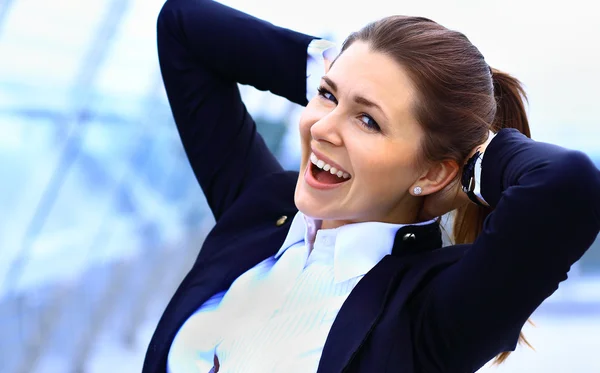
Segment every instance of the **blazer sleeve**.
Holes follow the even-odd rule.
[[[314,37],[281,28],[213,1],[205,0],[168,0],[162,8],[157,21],[157,38],[159,62],[166,91],[178,131],[188,158],[216,219],[220,217],[250,183],[262,176],[283,170],[257,132],[255,124],[240,98],[237,83],[252,85],[261,90],[268,90],[301,105],[306,105],[306,75],[307,47]]]
[[[474,372],[499,353],[514,349],[522,326],[538,306],[557,289],[560,282],[566,279],[571,265],[578,260],[592,244],[600,229],[600,173],[585,154],[549,144],[532,141],[515,130],[506,129],[499,132],[486,149],[482,165],[482,195],[494,210],[485,221],[483,231],[471,246],[465,245],[466,251],[462,259],[436,276],[423,296],[417,312],[416,352],[425,372]]]

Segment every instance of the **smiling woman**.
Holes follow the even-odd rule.
[[[530,140],[519,81],[488,66],[480,52],[462,35],[425,18],[394,16],[372,23],[349,37],[322,79],[317,96],[306,100],[307,53],[320,39],[275,26],[209,0],[168,0],[158,18],[158,54],[168,98],[186,153],[217,221],[194,264],[164,312],[148,348],[143,372],[154,372],[473,372],[501,353],[514,350],[527,317],[563,282],[571,265],[589,248],[600,228],[600,174],[585,154]],[[302,152],[300,173],[284,171],[266,147],[239,95],[237,83],[249,84],[306,106],[299,122]],[[438,217],[457,208],[455,234],[458,245],[443,247]],[[549,236],[547,231],[566,231],[573,234]]]
[[[390,57],[374,50],[366,42],[357,42],[345,50],[335,61],[323,79],[318,95],[308,103],[300,119],[300,132],[302,144],[301,170],[307,169],[308,160],[312,153],[327,163],[333,160],[352,177],[347,183],[339,184],[339,188],[328,187],[326,192],[309,184],[311,172],[301,172],[296,188],[295,199],[296,206],[306,215],[323,220],[323,228],[331,228],[353,222],[376,221],[400,224],[416,223],[423,199],[410,196],[407,191],[413,188],[423,172],[423,167],[417,161],[420,155],[423,131],[411,111],[415,95],[412,83],[405,71]]]

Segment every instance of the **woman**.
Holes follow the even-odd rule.
[[[533,141],[512,127],[529,134],[518,81],[489,67],[477,49],[463,36],[424,18],[390,17],[375,23],[350,36],[320,83],[319,93],[306,102],[307,48],[319,48],[316,38],[277,27],[214,2],[202,0],[168,0],[158,18],[158,51],[165,86],[182,142],[217,221],[192,268],[169,303],[151,341],[142,372],[166,372],[473,372],[497,355],[515,348],[523,324],[540,303],[555,291],[571,266],[593,242],[600,228],[600,174],[584,154]],[[268,90],[306,107],[299,124],[302,146],[301,173],[283,171],[262,140],[238,95],[237,82]],[[442,248],[438,216],[457,208],[455,234],[459,245]]]

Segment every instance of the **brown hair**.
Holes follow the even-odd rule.
[[[422,158],[431,161],[454,160],[460,165],[464,164],[469,153],[486,139],[489,130],[496,132],[503,128],[515,128],[530,138],[529,126],[524,104],[526,95],[519,81],[507,74],[489,67],[481,53],[462,33],[448,29],[428,19],[421,17],[391,16],[372,23],[347,38],[342,47],[342,52],[357,40],[367,42],[372,50],[388,55],[405,68],[416,88],[417,94],[413,109],[416,118],[425,131]],[[453,236],[455,244],[472,243],[481,231],[484,220],[492,210],[471,204],[457,209],[454,216]],[[503,362],[511,352],[503,352],[495,358],[497,363]],[[521,333],[519,341],[530,345]]]

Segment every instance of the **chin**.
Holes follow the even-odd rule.
[[[332,205],[331,202],[328,204],[324,204],[324,201],[311,194],[306,185],[300,185],[303,181],[299,179],[299,181],[295,191],[294,200],[295,204],[299,211],[308,217],[319,220],[338,220],[340,215],[343,215],[338,206]]]
[[[328,219],[328,212],[331,212],[331,208],[327,206],[323,206],[323,203],[318,200],[315,196],[310,193],[307,185],[301,185],[304,183],[303,176],[300,175],[295,189],[294,200],[296,206],[300,212],[309,217],[316,219]]]
[[[300,212],[309,217],[317,219],[321,219],[322,217],[316,215],[321,215],[319,209],[315,207],[317,207],[317,201],[315,201],[313,196],[306,190],[306,186],[302,187],[301,182],[303,184],[302,175],[300,175],[295,191],[294,198],[295,205]]]
[[[350,180],[343,182],[330,182],[329,178],[324,179],[315,176],[314,172],[320,172],[312,163],[308,164],[303,162],[299,173],[294,196],[294,202],[299,211],[305,215],[312,218],[322,220],[342,220],[347,219],[348,215],[347,206],[343,202],[346,198],[349,191],[349,183],[353,182]]]

